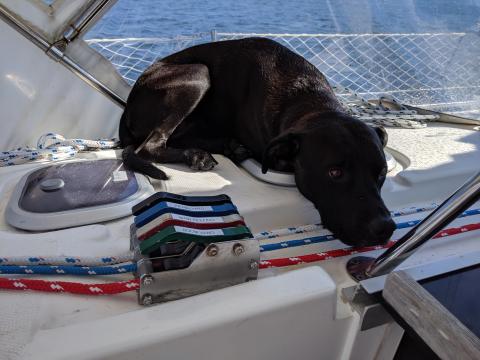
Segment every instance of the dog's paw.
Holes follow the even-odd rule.
[[[235,149],[233,153],[233,158],[235,163],[240,163],[249,158],[253,157],[253,153],[243,145],[241,145]]]
[[[247,148],[236,140],[232,139],[226,146],[225,151],[225,155],[229,158],[235,163],[238,164],[249,158],[253,157],[253,153]]]
[[[203,150],[197,149],[189,149],[185,151],[186,161],[190,168],[194,170],[207,171],[212,169],[218,163],[211,154]]]

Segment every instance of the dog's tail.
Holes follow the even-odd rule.
[[[167,180],[168,176],[161,170],[156,167],[149,161],[141,157],[135,153],[135,145],[129,145],[125,147],[122,153],[122,157],[124,164],[127,168],[147,175],[153,178],[163,180]]]

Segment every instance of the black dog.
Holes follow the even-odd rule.
[[[197,170],[210,170],[217,164],[210,153],[223,153],[237,163],[251,156],[262,162],[263,173],[270,168],[285,171],[294,171],[297,186],[301,193],[314,203],[320,214],[324,225],[344,242],[350,245],[382,244],[392,235],[395,225],[380,196],[380,190],[386,175],[386,162],[383,151],[387,138],[384,128],[372,128],[346,114],[325,78],[316,67],[283,46],[271,40],[259,38],[210,43],[192,47],[167,57],[151,65],[139,78],[131,91],[120,124],[120,140],[124,147],[123,158],[126,166],[155,178],[166,179],[166,175],[151,163],[182,162]]]

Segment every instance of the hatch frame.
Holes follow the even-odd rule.
[[[131,215],[131,209],[133,205],[145,199],[154,192],[153,187],[146,176],[133,172],[138,185],[137,191],[129,197],[114,203],[99,205],[92,207],[84,207],[71,210],[46,213],[36,213],[24,210],[19,205],[28,177],[36,171],[47,166],[43,165],[34,167],[24,174],[15,187],[10,198],[5,211],[5,219],[8,224],[18,229],[33,231],[48,231],[99,223],[112,220]],[[83,159],[74,163],[93,161],[91,160]],[[49,164],[48,167],[53,165]]]

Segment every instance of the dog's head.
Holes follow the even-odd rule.
[[[372,127],[346,115],[334,114],[327,116],[323,115],[312,125],[287,131],[271,141],[264,152],[262,171],[265,173],[269,167],[275,168],[276,164],[291,164],[295,173],[296,184],[301,193],[313,203],[319,212],[323,223],[335,236],[348,245],[357,246],[384,244],[390,237],[396,227],[380,195],[381,188],[386,178],[387,166],[383,150],[387,140],[387,132],[381,127]]]

